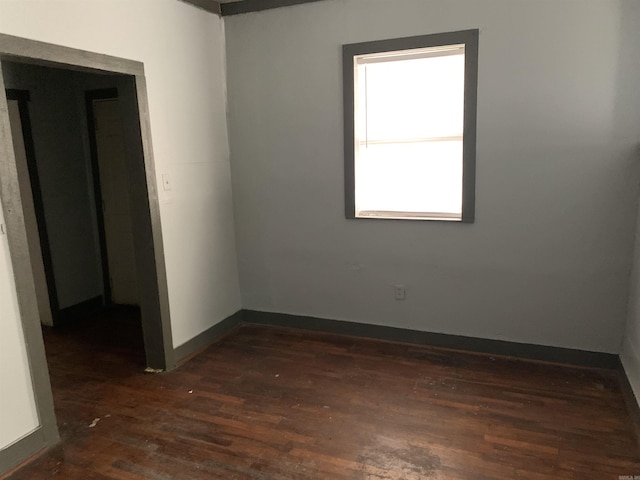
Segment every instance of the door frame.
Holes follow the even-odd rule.
[[[57,292],[57,287],[55,282],[51,252],[47,227],[45,219],[44,206],[36,158],[29,110],[30,92],[25,89],[5,89],[7,99],[17,101],[20,115],[29,178],[33,199],[34,211],[38,228],[39,243],[42,257],[47,291],[48,290],[49,304],[54,325],[60,314]]]
[[[94,200],[96,209],[96,217],[101,260],[103,283],[103,297],[106,305],[112,305],[111,282],[108,255],[104,217],[101,180],[97,147],[95,118],[93,104],[93,100],[108,99],[118,99],[118,92],[117,88],[108,88],[106,89],[89,90],[85,92],[85,101],[90,151],[92,171],[92,176]]]
[[[2,61],[26,63],[98,73],[120,74],[131,79],[132,89],[121,97],[127,103],[123,113],[132,123],[125,125],[132,128],[124,140],[128,146],[128,171],[134,211],[132,215],[137,228],[133,238],[141,287],[140,296],[145,349],[148,367],[160,370],[171,370],[175,365],[173,351],[166,271],[161,225],[158,192],[153,155],[145,74],[143,63],[126,59],[76,49],[4,34],[0,34],[0,140],[0,198],[2,202],[21,318],[39,422],[39,427],[33,432],[0,452],[0,473],[59,440],[50,381],[36,299],[36,294],[19,187],[2,72]]]

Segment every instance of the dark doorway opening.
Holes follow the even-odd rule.
[[[167,361],[166,328],[159,313],[163,308],[159,297],[156,259],[153,248],[152,222],[135,77],[121,74],[99,74],[16,62],[3,62],[2,67],[7,96],[10,103],[15,101],[19,114],[10,119],[13,133],[21,130],[22,138],[17,134],[13,136],[21,198],[25,213],[25,222],[40,317],[43,324],[68,334],[74,329],[85,333],[93,326],[115,330],[124,326],[114,318],[119,314],[143,327],[130,326],[123,330],[122,336],[137,337],[148,367],[155,369],[171,368],[172,358]],[[131,336],[136,329],[143,333]],[[139,290],[138,277],[143,285]]]
[[[89,90],[85,94],[88,134],[90,149],[97,227],[100,247],[103,282],[103,298],[106,305],[139,305],[138,273],[135,266],[134,227],[131,212],[131,199],[127,178],[123,131],[120,119],[120,101],[117,88]]]

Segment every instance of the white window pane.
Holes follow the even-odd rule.
[[[360,148],[356,168],[356,211],[388,211],[462,214],[462,189],[463,147],[461,141],[442,142],[374,145]]]
[[[464,53],[455,55],[369,64],[358,66],[358,97],[357,102],[359,106],[358,132],[360,141],[415,139],[435,137],[461,136],[463,131],[464,107]]]

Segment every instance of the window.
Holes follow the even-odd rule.
[[[475,136],[477,81],[478,30],[463,31],[347,45],[343,46],[345,106],[345,193],[347,218],[369,218],[454,221],[470,223],[474,220],[475,186]]]

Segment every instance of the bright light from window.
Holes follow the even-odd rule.
[[[462,220],[464,103],[465,83],[465,50],[463,44],[355,56],[354,68],[355,106],[355,190],[356,217],[407,218],[435,218],[449,220]]]

